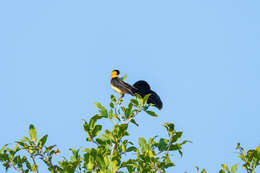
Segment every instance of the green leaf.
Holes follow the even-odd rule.
[[[135,107],[139,107],[139,103],[136,99],[132,99],[130,100],[134,105]]]
[[[244,157],[241,155],[236,156],[238,157],[243,161],[245,161]]]
[[[139,126],[139,124],[133,119],[129,122],[131,122],[137,126]]]
[[[237,172],[238,164],[234,164],[231,169],[231,173],[236,173]]]
[[[123,106],[121,106],[121,110],[125,113],[126,112],[126,108]]]
[[[138,139],[138,141],[140,146],[147,144],[146,143],[146,142],[145,138],[141,137]]]
[[[169,151],[181,150],[180,149],[180,148],[178,144],[173,144],[175,145],[170,145]]]
[[[146,113],[152,116],[157,117],[159,116],[154,112],[152,111],[146,111]]]
[[[236,149],[240,149],[241,147],[240,148],[240,143],[237,143]]]
[[[127,148],[126,152],[136,151],[138,149],[136,147],[132,146],[128,148]]]
[[[159,142],[158,147],[159,151],[166,151],[167,149],[167,145],[168,147],[169,140],[164,138],[161,138]]]
[[[113,102],[110,102],[110,107],[113,108],[114,108],[114,106]]]
[[[38,166],[34,164],[32,166],[32,171],[35,172],[37,171]]]
[[[136,94],[136,97],[139,102],[141,107],[145,106],[144,105],[142,96],[138,94]],[[138,105],[139,105],[139,104],[138,103]]]
[[[196,173],[198,173],[199,169],[199,167],[197,166],[195,166],[196,169]]]
[[[202,173],[206,173],[206,170],[204,169],[200,172]]]
[[[258,155],[258,159],[260,159],[260,143],[256,149],[257,155]]]
[[[168,164],[167,162],[166,168],[172,167],[177,165],[171,162],[169,162]]]
[[[163,126],[167,129],[169,136],[172,136],[174,133],[174,124],[172,123],[166,122],[168,123],[164,123]]]
[[[96,142],[101,145],[105,145],[106,143],[106,142],[99,138],[98,139],[97,137]]]
[[[45,144],[48,136],[49,135],[46,135],[44,136],[39,140],[38,145],[41,149]]]
[[[112,116],[113,118],[118,120],[119,119],[116,114],[112,113]]]
[[[125,116],[127,119],[132,116],[132,113],[133,103],[130,102],[128,105],[128,109],[127,107],[124,113],[125,113]]]
[[[70,149],[73,155],[69,158],[73,161],[76,161],[80,159],[80,154],[79,153],[80,149],[76,149],[70,148],[69,151]]]
[[[94,105],[98,108],[101,115],[102,116],[106,118],[108,117],[108,113],[106,108],[99,103],[97,102],[95,102]]]
[[[7,145],[8,147],[8,144],[6,144],[1,148],[0,153],[2,153],[5,149]]]
[[[226,164],[222,164],[222,166],[221,164],[222,168],[228,172],[230,172]]]
[[[93,131],[92,132],[92,137],[96,137],[101,131],[102,129],[102,125],[96,125]]]
[[[179,144],[182,145],[183,145],[187,143],[192,143],[192,141],[188,140],[185,140]]]
[[[143,100],[144,104],[147,104],[147,102],[151,94],[148,94],[144,96]]]
[[[16,143],[25,148],[25,147],[29,147],[28,146],[25,142],[20,141],[16,141]]]
[[[31,144],[32,142],[28,137],[24,137],[21,141],[23,142],[27,142]]]
[[[113,111],[114,110],[110,109],[108,117],[110,121],[113,117]]]
[[[128,77],[127,74],[124,74],[124,76],[122,78],[123,81]]]
[[[94,167],[94,163],[91,161],[90,160],[87,164],[87,168],[90,170],[92,170]]]
[[[112,102],[116,103],[117,101],[116,97],[113,95],[111,95],[110,98],[111,98],[111,102]]]
[[[172,138],[172,143],[173,143],[179,140],[183,133],[184,132],[179,131],[177,132],[176,133]]]
[[[34,126],[35,125],[30,124],[29,129],[29,134],[32,141],[36,144],[37,144],[37,141],[36,130]]]
[[[139,145],[141,148],[142,153],[144,153],[146,149],[146,144],[147,146],[146,141],[143,137],[140,137],[138,140]]]
[[[47,153],[53,149],[55,146],[56,148],[56,145],[52,145],[48,147],[45,147],[45,151],[43,152]]]
[[[90,121],[89,122],[89,128],[92,129],[95,127],[96,123],[96,121],[103,118],[104,117],[96,114],[95,116],[91,117]]]
[[[88,123],[86,123],[88,122],[84,120],[84,122],[83,126],[86,133],[89,133],[90,128]]]
[[[112,140],[114,139],[114,137],[112,133],[108,130],[105,130],[105,135],[107,139]]]

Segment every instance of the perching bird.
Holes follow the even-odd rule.
[[[146,81],[142,80],[141,80],[139,81],[138,81],[133,85],[135,89],[135,93],[141,95],[143,97],[147,95],[147,94],[151,94],[148,99],[147,103],[150,104],[150,103],[155,104],[153,105],[159,109],[159,110],[162,109],[163,105],[161,100],[159,96],[153,91],[151,89],[149,85]]]
[[[121,99],[124,95],[125,94],[129,94],[133,96],[135,96],[135,92],[133,91],[135,91],[134,87],[129,84],[125,82],[117,76],[120,74],[119,70],[113,70],[111,74],[111,82],[110,82],[112,89],[119,93],[121,97]]]
[[[136,82],[133,86],[125,82],[117,76],[120,74],[119,70],[113,70],[111,74],[111,82],[110,82],[112,89],[119,93],[121,97],[121,99],[124,95],[125,94],[129,94],[133,96],[136,96],[137,93],[143,97],[147,95],[147,94],[151,94],[148,99],[147,103],[150,104],[150,103],[155,104],[153,105],[159,109],[162,109],[162,102],[159,96],[153,91],[151,89],[149,85],[146,81],[142,80]]]

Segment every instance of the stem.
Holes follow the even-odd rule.
[[[123,100],[122,101],[123,96],[122,94],[118,100],[118,114],[120,114],[120,106]]]
[[[34,165],[35,165],[36,169],[36,172],[39,173],[38,169],[38,165],[37,167],[36,162],[34,157],[30,152],[30,156],[32,160]],[[34,171],[33,170],[33,172],[34,172]]]
[[[241,148],[239,149],[240,151],[240,153],[245,161],[246,163],[246,159],[244,154]],[[250,169],[249,171],[247,164],[246,167],[247,173],[250,173]]]
[[[49,168],[52,168],[50,169],[54,172],[52,173],[57,173],[54,166],[48,156],[47,158],[44,153],[42,151],[38,154],[40,155],[42,160],[46,163]]]
[[[124,121],[121,115],[120,114],[120,110],[122,101],[122,97],[121,95],[119,99],[118,100],[118,104],[117,102],[118,108],[116,109],[115,107],[115,113],[119,118],[122,124],[123,122],[124,124]]]
[[[143,109],[144,108],[140,108],[136,113],[135,115],[128,119],[127,118],[127,122],[125,123],[130,124],[128,123],[138,115],[136,114],[139,114]]]
[[[109,156],[112,156],[115,150],[115,146],[117,145],[113,144],[112,151],[111,150],[111,155]]]
[[[53,173],[56,173],[56,171],[53,165],[50,160],[44,157],[43,159],[47,164],[53,171]]]
[[[23,173],[24,173],[24,170],[22,168],[20,169],[16,167],[15,166],[11,160],[10,166],[11,164],[11,168],[12,167],[17,171]]]
[[[164,159],[163,159],[165,162],[166,156],[167,156],[172,142],[173,138],[172,139],[173,136],[173,134],[170,138],[168,147],[165,154],[164,155]]]

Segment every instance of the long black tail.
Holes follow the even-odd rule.
[[[163,105],[161,100],[158,94],[151,90],[150,86],[149,85],[146,81],[142,80],[139,81],[138,81],[133,85],[135,88],[135,93],[141,95],[143,97],[148,94],[151,94],[148,99],[147,103],[149,104],[151,103],[155,105],[159,110],[162,109]]]

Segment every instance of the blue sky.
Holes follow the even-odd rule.
[[[0,134],[0,146],[12,142],[21,138],[27,134],[29,124],[34,123],[40,135],[49,134],[48,144],[57,144],[63,155],[68,156],[68,148],[88,147],[82,127],[82,118],[87,119],[97,112],[92,103],[99,102],[108,106],[110,94],[116,94],[110,87],[110,74],[112,69],[119,69],[122,74],[128,73],[127,82],[133,83],[141,79],[148,81],[153,89],[160,95],[165,107],[160,111],[154,110],[159,114],[159,118],[155,118],[142,114],[136,120],[141,124],[138,128],[130,126],[130,134],[134,135],[133,140],[137,137],[167,136],[161,125],[165,122],[173,122],[177,129],[184,131],[184,138],[194,142],[185,145],[183,157],[175,156],[174,161],[177,165],[168,172],[195,172],[195,165],[205,169],[209,172],[218,172],[222,163],[230,165],[241,163],[236,156],[235,149],[236,143],[240,142],[246,148],[256,148],[260,141],[259,133],[260,129],[260,67],[260,13],[259,9],[260,1],[225,0],[213,1],[200,0],[196,1],[68,1],[61,0],[49,1],[26,1],[0,1],[0,77],[1,81],[0,90],[0,115],[1,119]],[[0,167],[0,173],[4,168]]]

